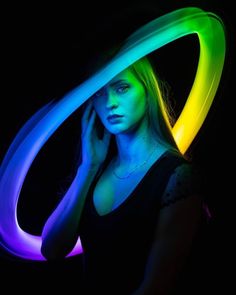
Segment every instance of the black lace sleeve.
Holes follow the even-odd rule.
[[[202,185],[203,187],[202,179],[198,170],[192,165],[188,163],[186,163],[177,167],[174,171],[170,177],[165,190],[162,196],[161,201],[161,207],[164,207],[169,205],[177,201],[178,200],[185,198],[194,194],[197,194],[202,195]]]

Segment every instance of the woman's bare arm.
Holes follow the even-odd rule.
[[[103,138],[99,138],[96,129],[95,122],[96,114],[93,108],[91,101],[89,101],[86,107],[81,120],[82,133],[81,137],[82,143],[82,147],[81,151],[82,157],[82,163],[79,167],[76,175],[71,185],[59,205],[48,219],[43,229],[42,236],[42,244],[41,251],[45,258],[50,259],[56,259],[64,257],[72,250],[78,238],[78,228],[85,201],[89,188],[95,176],[106,157],[110,140],[110,135],[105,129],[104,132]]]
[[[56,259],[64,257],[68,254],[75,244],[78,238],[78,227],[87,193],[92,182],[95,176],[98,169],[91,169],[85,165],[81,165],[78,170],[77,174],[68,190],[62,200],[54,211],[48,219],[43,229],[42,236],[42,244],[41,251],[45,258],[50,259]]]

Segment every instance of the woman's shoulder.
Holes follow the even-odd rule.
[[[169,165],[171,166],[171,171],[170,169],[169,177],[164,193],[162,197],[162,206],[166,206],[177,201],[177,200],[185,198],[189,196],[198,194],[199,195],[203,195],[204,185],[203,177],[199,168],[193,160],[186,157],[177,152],[173,151],[167,151],[167,157],[169,161]]]
[[[160,169],[164,172],[171,174],[178,168],[183,169],[191,169],[192,165],[191,161],[184,156],[179,152],[175,150],[166,149],[159,158],[158,157],[154,163],[154,168],[158,169],[156,170]]]

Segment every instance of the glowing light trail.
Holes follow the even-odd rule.
[[[40,236],[31,235],[20,228],[17,219],[16,208],[21,189],[28,171],[33,161],[42,147],[50,137],[65,120],[90,97],[114,77],[133,63],[144,56],[173,41],[189,34],[196,34],[199,40],[200,52],[198,67],[194,82],[184,107],[173,129],[173,135],[181,152],[185,153],[201,127],[209,110],[220,82],[224,61],[226,44],[224,26],[220,18],[213,13],[209,13],[194,7],[188,7],[174,11],[156,19],[142,27],[129,37],[125,45],[113,59],[97,73],[66,95],[58,102],[51,102],[39,110],[21,129],[12,143],[1,165],[0,174],[0,243],[10,253],[21,258],[35,260],[45,260],[40,251],[42,241]],[[79,238],[77,244],[68,256],[75,255],[83,252]]]

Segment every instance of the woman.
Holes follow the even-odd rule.
[[[82,118],[82,137],[81,161],[76,176],[61,202],[49,218],[44,227],[42,235],[42,254],[49,260],[63,258],[71,251],[80,235],[83,248],[85,284],[86,295],[95,291],[99,294],[131,294],[135,295],[154,294],[168,294],[172,291],[189,254],[200,223],[202,211],[202,198],[197,189],[198,185],[197,178],[191,163],[179,152],[171,133],[171,122],[167,106],[162,98],[158,79],[151,64],[147,58],[143,58],[119,74],[93,96],[86,105]],[[100,135],[102,124],[104,127]]]

